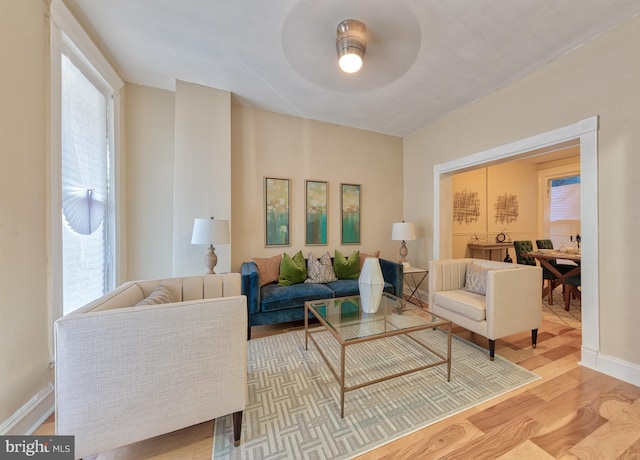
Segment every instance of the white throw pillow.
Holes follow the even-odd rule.
[[[307,263],[307,278],[304,283],[326,283],[338,280],[334,270],[330,256],[327,251],[320,259],[315,258],[311,253],[308,254]]]
[[[470,264],[466,266],[465,280],[465,284],[463,289],[480,295],[486,295],[486,290],[488,270],[474,264]]]

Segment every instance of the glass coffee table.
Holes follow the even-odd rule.
[[[310,339],[340,385],[340,415],[344,418],[344,401],[346,392],[404,375],[437,366],[447,364],[447,381],[450,381],[451,371],[451,322],[423,310],[406,301],[387,293],[383,293],[378,310],[374,313],[364,313],[361,307],[359,296],[335,298],[305,302],[305,351]],[[402,336],[408,338],[407,345],[416,344],[426,350],[437,359],[428,363],[417,362],[415,367],[349,386],[345,383],[346,347],[360,343],[385,339],[394,336]],[[443,327],[447,332],[447,351],[445,356],[410,334],[415,332]],[[340,368],[336,369],[330,362],[314,334],[329,332],[340,346]],[[308,324],[309,312],[325,327],[309,329]]]

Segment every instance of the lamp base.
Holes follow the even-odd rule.
[[[204,258],[204,264],[208,269],[207,275],[208,274],[215,274],[214,267],[216,266],[217,262],[218,259],[216,254],[215,253],[215,248],[211,245],[210,245]]]
[[[399,252],[401,258],[399,262],[403,264],[404,265],[408,265],[408,260],[407,262],[406,257],[408,254],[408,250],[406,246],[406,243],[403,239]]]

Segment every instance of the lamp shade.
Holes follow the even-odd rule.
[[[229,220],[224,220],[212,218],[208,219],[195,218],[194,223],[191,244],[204,244],[208,245],[217,244],[230,244]]]
[[[404,241],[415,240],[416,238],[414,226],[413,222],[402,222],[398,223],[393,223],[392,230],[392,240],[399,241]]]

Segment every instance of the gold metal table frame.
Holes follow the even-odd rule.
[[[447,382],[451,377],[451,322],[429,313],[415,314],[423,311],[410,303],[384,292],[374,321],[378,321],[378,325],[383,331],[361,336],[347,337],[341,334],[341,326],[333,323],[324,315],[320,312],[319,308],[334,305],[338,302],[350,301],[352,305],[357,305],[359,309],[359,315],[357,320],[351,319],[349,323],[350,331],[355,326],[362,324],[362,309],[359,302],[359,296],[311,301],[305,302],[305,350],[308,350],[309,339],[312,341],[321,356],[340,386],[340,416],[344,418],[345,393],[351,391],[387,380],[441,365],[447,364]],[[400,335],[404,335],[439,359],[434,362],[350,386],[346,385],[346,347],[353,345]],[[432,328],[445,328],[447,332],[447,354],[444,356],[409,334]],[[312,335],[326,331],[327,330],[340,345],[340,369],[335,369],[315,339]],[[413,324],[406,327],[394,325],[389,318],[394,312],[409,315]],[[323,327],[309,329],[309,313],[319,320]],[[371,317],[366,319],[371,322]]]
[[[422,299],[420,295],[419,289],[422,284],[428,276],[428,270],[421,268],[408,266],[403,268],[403,282],[406,282],[408,277],[412,280],[413,286],[411,284],[407,283],[411,292],[405,299],[409,302],[422,308]],[[415,275],[418,275],[418,281],[416,281]],[[416,298],[417,302],[411,300]]]

